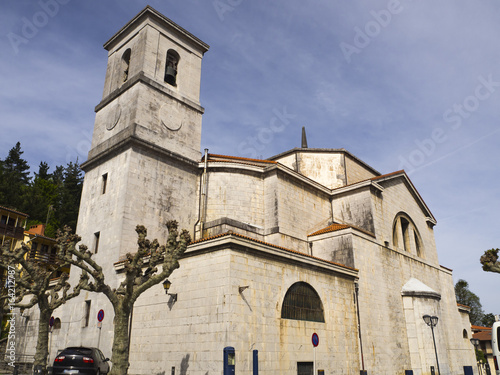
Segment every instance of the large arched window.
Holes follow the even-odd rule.
[[[398,248],[405,251],[415,254],[420,257],[424,256],[423,255],[423,247],[421,237],[414,223],[409,216],[401,212],[396,217],[394,221],[392,237],[393,237],[393,244],[394,248]]]
[[[304,282],[297,282],[290,287],[285,295],[282,307],[281,318],[286,319],[320,322],[324,322],[324,312],[321,300],[317,292],[308,284]]]

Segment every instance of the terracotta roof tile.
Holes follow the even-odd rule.
[[[256,159],[240,157],[224,155],[214,154],[208,154],[209,160],[207,161],[216,161],[214,160],[210,160],[211,157],[216,158],[232,159],[240,161],[254,162],[263,163],[276,164],[279,162],[273,161],[260,159]],[[203,156],[202,161],[204,161],[204,157]]]
[[[268,246],[283,250],[311,258],[323,261],[332,264],[348,269],[358,271],[358,269],[354,268],[338,263],[330,261],[317,257],[304,253],[286,248],[276,245],[262,241],[230,231],[224,233],[205,238],[195,241],[189,244],[190,245],[208,241],[210,240],[227,236],[234,236],[242,238],[258,243]]]
[[[492,339],[492,332],[490,331],[479,331],[481,332],[473,333],[472,337],[481,341],[491,341]]]
[[[487,330],[491,331],[493,329],[490,327],[486,327],[474,325],[471,325],[471,329],[476,330]]]
[[[401,173],[405,173],[405,171],[403,170],[399,170],[397,171],[396,171],[382,175],[370,178],[370,180],[374,180],[372,181],[379,179],[392,176],[392,175],[396,175]]]
[[[322,234],[331,232],[339,230],[351,228],[351,225],[339,224],[334,223],[334,224],[310,234],[307,236],[312,236]]]
[[[373,237],[375,237],[374,233],[372,233],[368,231],[353,225],[348,224],[344,224],[334,223],[327,227],[310,234],[308,234],[308,237],[336,231],[351,228],[362,232]]]

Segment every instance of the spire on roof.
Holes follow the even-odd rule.
[[[306,134],[305,127],[302,127],[302,135],[301,148],[308,148]]]

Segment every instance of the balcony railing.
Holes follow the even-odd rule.
[[[2,223],[0,223],[0,236],[4,236],[14,238],[18,240],[23,240],[24,236],[24,228],[19,226],[10,225]]]
[[[31,260],[47,263],[50,263],[55,264],[57,261],[56,254],[53,254],[45,253],[35,250],[31,250],[28,254],[28,259]]]

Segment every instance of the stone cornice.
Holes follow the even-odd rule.
[[[136,128],[141,125],[134,124],[107,140],[103,142],[96,148],[89,151],[89,159],[85,162],[81,164],[81,168],[86,172],[94,167],[98,163],[119,153],[126,149],[133,147],[139,147],[155,153],[161,156],[179,161],[196,170],[198,163],[188,158],[142,139],[136,136]]]
[[[187,106],[201,114],[204,114],[204,108],[200,105],[191,100],[160,84],[151,78],[145,75],[144,72],[140,72],[132,77],[120,87],[101,100],[101,102],[94,108],[95,112],[99,111],[125,92],[134,86],[138,83],[142,83],[147,85],[150,87]]]
[[[131,30],[144,19],[149,18],[155,19],[158,22],[164,27],[175,32],[191,42],[191,44],[196,45],[202,53],[206,52],[210,48],[208,44],[205,43],[195,36],[183,28],[148,5],[108,40],[103,46],[107,50],[109,50],[125,36]]]

